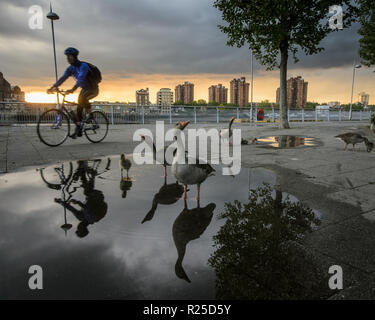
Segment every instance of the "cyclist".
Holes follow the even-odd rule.
[[[47,90],[48,94],[54,91],[71,76],[72,76],[76,79],[76,83],[72,89],[66,91],[67,94],[73,93],[79,86],[81,89],[78,99],[77,115],[76,124],[76,129],[72,137],[74,139],[83,135],[82,134],[81,125],[83,109],[86,109],[89,113],[91,110],[91,105],[89,100],[97,96],[99,92],[98,82],[90,81],[89,75],[90,69],[88,64],[79,60],[78,57],[79,52],[76,48],[69,47],[63,52],[67,56],[67,60],[70,65],[62,76],[52,87]]]

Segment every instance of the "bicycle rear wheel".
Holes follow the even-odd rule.
[[[69,181],[73,174],[73,166],[72,162],[67,163],[54,166],[49,166],[45,168],[41,168],[40,170],[40,174],[42,179],[46,184],[48,188],[58,190]]]
[[[107,117],[103,112],[99,111],[92,111],[85,123],[84,130],[85,135],[88,140],[93,143],[98,143],[105,139],[109,129],[109,121]]]
[[[70,121],[65,113],[57,109],[50,109],[43,113],[40,117],[37,126],[37,133],[41,141],[45,144],[49,146],[54,147],[61,145],[66,140],[69,135],[70,129]]]

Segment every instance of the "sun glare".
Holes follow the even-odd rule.
[[[25,94],[25,99],[27,102],[38,103],[56,103],[56,94],[48,94],[44,92],[30,92]],[[77,99],[77,94],[73,94],[68,96],[70,97],[66,100],[72,101],[76,101]],[[62,100],[62,96],[60,96],[60,103]]]

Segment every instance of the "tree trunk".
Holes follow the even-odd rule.
[[[280,54],[281,58],[280,63],[280,119],[279,128],[281,129],[290,128],[288,120],[288,116],[287,95],[287,71],[288,51],[288,47],[283,45],[280,49]]]

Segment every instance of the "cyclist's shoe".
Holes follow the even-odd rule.
[[[71,136],[72,139],[76,139],[78,137],[82,137],[82,131],[80,127],[76,126],[74,134],[72,135]]]

